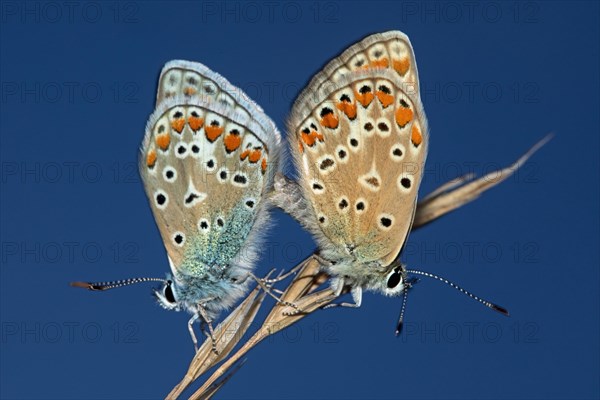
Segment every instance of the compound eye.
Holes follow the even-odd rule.
[[[392,271],[388,276],[387,285],[388,289],[392,289],[396,287],[402,282],[402,278],[400,273],[396,271]]]
[[[176,303],[176,299],[175,298],[174,293],[171,286],[171,281],[168,281],[164,289],[164,297],[171,303]]]

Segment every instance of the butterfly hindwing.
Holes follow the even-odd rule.
[[[341,253],[350,253],[363,262],[380,261],[382,265],[389,265],[397,256],[410,229],[427,151],[427,124],[418,92],[417,70],[411,46],[406,36],[398,32],[390,32],[371,36],[349,48],[339,57],[330,62],[312,81],[294,105],[290,126],[290,137],[294,158],[300,173],[304,196],[311,203],[317,223],[324,237],[320,243],[323,248],[333,245]]]

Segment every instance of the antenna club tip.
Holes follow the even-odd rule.
[[[401,333],[403,327],[403,323],[399,323],[396,329],[395,334],[396,337],[399,337]]]
[[[90,283],[86,282],[76,281],[78,282],[71,282],[70,281],[69,286],[73,287],[77,287],[86,289],[90,289],[92,285]]]
[[[102,291],[107,289],[107,287],[105,286],[100,286],[93,283],[77,281],[78,282],[71,282],[70,285],[72,287],[77,287],[90,290],[93,291]]]
[[[508,310],[500,306],[493,304],[492,304],[491,308],[496,311],[508,317],[510,316],[510,314]]]

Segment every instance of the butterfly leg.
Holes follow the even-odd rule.
[[[198,312],[192,316],[188,322],[188,329],[192,339],[196,353],[198,350],[198,342],[193,328],[193,324],[197,321],[199,317],[199,316]]]
[[[205,309],[204,308],[200,303],[198,306],[198,311],[203,320],[204,323],[208,326],[209,334],[210,338],[212,342],[212,350],[215,354],[219,354],[218,349],[217,351],[216,341],[214,337],[214,332],[212,324],[212,321],[209,319]]]
[[[252,279],[259,280],[272,291],[274,291],[280,294],[284,293],[283,292],[279,290],[277,290],[271,287],[271,284],[279,281],[283,279],[288,276],[275,278],[273,279],[269,279],[269,276],[273,273],[274,269],[268,273],[266,277],[262,278],[258,278],[252,275]],[[250,274],[245,276],[242,280],[238,281],[236,282],[241,285],[245,283],[245,281],[251,276]],[[260,286],[263,287],[263,285]]]
[[[290,302],[284,301],[272,293],[271,288],[262,281],[261,279],[250,273],[249,276],[253,278],[263,290],[267,294],[276,300],[279,305],[281,305],[291,307],[295,309],[298,313],[303,311],[298,307],[298,306]]]
[[[322,267],[328,267],[333,265],[334,263],[324,258],[319,254],[315,252],[312,256],[315,260],[317,260]]]
[[[332,303],[327,305],[322,308],[324,309],[331,308],[340,306],[342,307],[359,308],[362,303],[362,287],[356,286],[351,289],[351,295],[354,303],[343,302],[341,303]],[[335,297],[340,296],[344,288],[344,281],[342,277],[333,281],[332,284],[336,289],[335,293]]]
[[[264,278],[261,279],[263,283],[268,284],[272,284],[284,280],[290,276],[295,274],[302,266],[300,263],[299,265],[293,268],[289,271],[282,275],[280,275],[275,278],[270,279]]]
[[[311,308],[319,304],[333,301],[334,300],[341,296],[345,288],[344,279],[342,278],[332,278],[332,289],[336,289],[332,295],[320,299],[316,301],[309,304],[306,308]],[[359,308],[362,303],[362,287],[356,287],[351,290],[351,294],[355,303],[349,303],[345,302],[341,303],[332,303],[321,307],[324,309],[341,306],[342,307]],[[285,315],[291,316],[295,315],[299,313],[297,310],[292,312],[286,312]]]
[[[272,284],[286,279],[290,276],[295,275],[300,270],[304,267],[304,263],[301,263],[296,266],[288,271],[284,274],[279,274],[276,278],[268,279],[268,275],[260,280],[268,286],[271,291],[279,294],[283,294],[285,292],[271,287]],[[314,253],[311,257],[319,263],[321,267],[326,266],[330,266],[334,264],[332,262],[322,257],[318,253]],[[285,315],[294,315],[303,311],[298,308],[297,307],[295,312],[286,312]],[[328,276],[323,272],[320,273],[325,277]],[[320,286],[320,283],[316,284]]]

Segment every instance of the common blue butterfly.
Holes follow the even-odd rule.
[[[171,272],[165,279],[153,278],[140,278],[98,283],[76,282],[72,285],[93,290],[105,290],[140,282],[162,281],[162,287],[153,291],[159,304],[170,310],[185,310],[192,314],[189,324],[190,333],[197,348],[197,342],[193,330],[193,322],[199,319],[212,330],[211,322],[221,311],[230,307],[246,293],[259,243],[269,221],[265,194],[271,190],[278,165],[281,137],[273,121],[266,116],[263,110],[244,93],[221,76],[199,63],[177,60],[166,63],[160,75],[156,107],[149,119],[141,148],[139,170],[150,205],[167,251]]]
[[[420,96],[417,66],[412,46],[407,36],[398,30],[372,35],[353,45],[331,61],[312,79],[293,105],[288,127],[293,158],[300,177],[297,183],[280,176],[276,177],[274,203],[296,218],[315,238],[319,247],[318,257],[324,270],[331,276],[331,286],[338,297],[346,287],[350,289],[354,302],[333,305],[360,307],[363,289],[376,291],[388,296],[404,295],[397,331],[401,329],[407,290],[415,280],[408,277],[409,273],[441,280],[489,307],[504,314],[509,313],[503,308],[481,299],[445,279],[423,271],[409,270],[398,259],[412,226],[429,143],[428,126]]]

